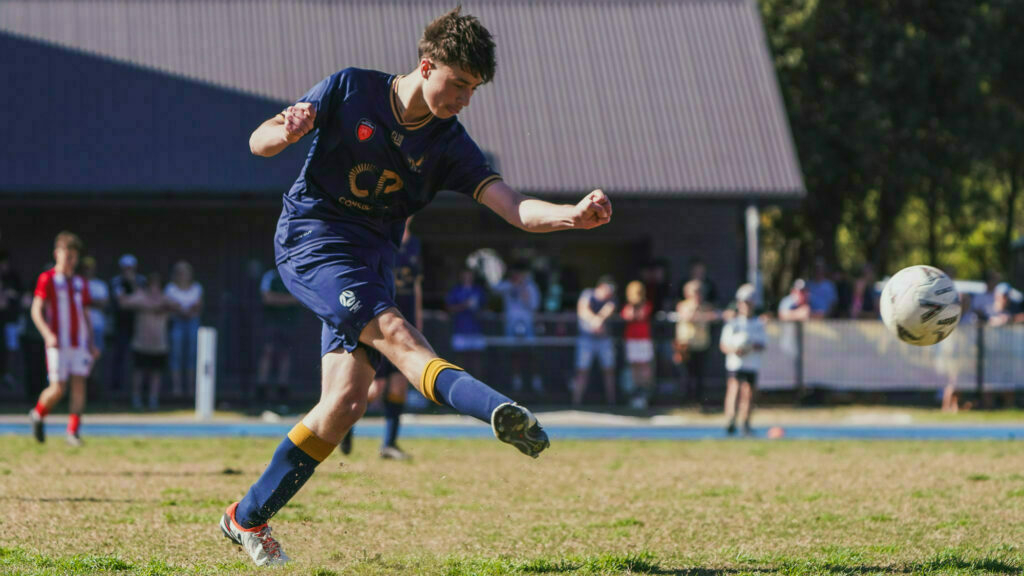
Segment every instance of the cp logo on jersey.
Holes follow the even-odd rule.
[[[364,142],[371,139],[375,132],[375,126],[369,119],[361,119],[357,126],[357,137],[360,142]]]

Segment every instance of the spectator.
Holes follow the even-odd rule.
[[[812,280],[806,284],[811,317],[816,318],[826,318],[831,316],[838,302],[838,293],[834,282],[828,277],[825,263],[822,258],[816,258],[814,266],[814,275]]]
[[[5,249],[0,249],[0,383],[11,389],[15,389],[16,383],[10,368],[19,348],[20,319],[22,310],[21,299],[23,290],[20,279],[11,266],[9,252]]]
[[[987,270],[985,274],[986,288],[986,292],[974,295],[972,302],[972,310],[979,318],[983,322],[988,322],[989,318],[994,314],[995,294],[996,288],[1001,282],[1001,276],[996,270]]]
[[[109,300],[109,290],[105,281],[95,276],[96,268],[96,260],[91,255],[82,259],[81,274],[87,283],[90,296],[90,302],[87,309],[93,333],[93,345],[102,353],[105,347],[106,317],[105,313]]]
[[[790,293],[780,301],[778,309],[778,318],[783,321],[803,321],[811,318],[811,308],[809,302],[809,297],[805,281],[802,279],[796,279],[793,283]]]
[[[114,324],[114,347],[112,356],[110,384],[111,390],[119,390],[123,381],[126,372],[131,372],[132,359],[131,355],[135,324],[135,312],[123,306],[122,301],[135,293],[146,284],[146,279],[136,272],[137,266],[137,258],[131,254],[123,254],[118,262],[121,273],[110,281],[110,289],[113,295],[111,302],[113,306]]]
[[[780,338],[780,347],[784,354],[795,359],[800,352],[800,344],[798,340],[798,332],[799,328],[795,323],[807,321],[811,316],[811,312],[805,280],[796,278],[793,283],[790,293],[780,301],[778,308],[778,319],[783,322]]]
[[[461,366],[472,374],[483,374],[483,360],[486,343],[478,316],[487,298],[484,288],[475,282],[474,272],[468,268],[460,272],[458,285],[451,289],[446,298],[447,310],[452,316],[452,348],[458,356]]]
[[[639,281],[632,281],[626,287],[626,302],[621,311],[621,317],[625,321],[624,338],[626,359],[630,366],[634,396],[631,402],[633,408],[646,409],[650,398],[653,378],[654,351],[651,333],[651,317],[653,313],[653,305],[647,298],[644,284]]]
[[[701,293],[702,301],[712,305],[716,304],[717,294],[717,289],[713,281],[707,277],[706,264],[700,257],[691,259],[690,267],[689,280],[697,280],[701,282],[702,294]]]
[[[610,405],[616,404],[615,366],[615,354],[614,345],[608,329],[608,320],[614,314],[616,307],[614,299],[615,287],[614,280],[609,276],[601,276],[595,288],[583,290],[577,304],[579,331],[577,343],[576,365],[577,371],[573,389],[572,401],[575,406],[581,404],[584,396],[591,367],[596,354],[603,371],[606,401]]]
[[[850,317],[856,319],[879,319],[879,295],[875,288],[876,278],[873,266],[869,264],[864,264],[859,277],[855,280],[851,297]]]
[[[651,303],[654,312],[670,310],[674,304],[671,296],[672,288],[668,278],[667,265],[665,261],[660,259],[650,262],[641,269],[641,279],[647,296],[646,300]]]
[[[686,364],[686,396],[699,406],[704,404],[704,376],[706,359],[711,343],[709,323],[719,318],[711,305],[703,300],[701,280],[691,280],[684,285],[683,292],[684,297],[676,306],[677,320],[674,345],[674,360],[676,364]]]
[[[742,284],[736,292],[737,315],[724,325],[720,340],[720,349],[726,356],[726,369],[728,374],[725,404],[725,414],[728,422],[727,433],[733,435],[736,431],[736,423],[737,417],[742,423],[743,433],[749,436],[752,432],[750,423],[754,393],[756,389],[761,355],[766,345],[766,335],[763,321],[754,314],[755,288],[750,284]]]
[[[260,286],[262,305],[264,343],[257,370],[257,398],[263,401],[270,401],[270,376],[275,359],[277,366],[277,376],[276,383],[279,399],[283,401],[287,392],[287,386],[290,376],[291,354],[291,342],[295,335],[297,323],[299,319],[299,304],[297,299],[287,290],[276,267],[266,270],[261,279]]]
[[[200,317],[203,305],[203,288],[194,278],[193,267],[185,261],[178,261],[172,269],[172,282],[168,283],[164,291],[165,297],[172,303],[170,323],[170,367],[172,387],[172,397],[177,398],[190,397],[194,396],[197,353],[197,340]]]
[[[993,294],[993,302],[987,322],[988,326],[1001,326],[1013,323],[1012,303],[1010,299],[1011,286],[1005,282],[1001,282],[994,287]]]
[[[535,336],[533,320],[534,314],[540,307],[540,291],[531,277],[525,264],[520,263],[512,267],[508,278],[497,285],[494,290],[503,297],[504,304],[505,336],[523,341],[521,345],[513,346],[512,351],[513,372],[512,385],[514,391],[519,392],[523,386],[523,379],[520,370],[525,366],[532,376],[531,383],[533,390],[538,393],[544,392],[541,378],[534,368],[534,359],[535,355],[530,342]]]
[[[134,311],[135,325],[133,333],[132,348],[134,355],[134,370],[132,392],[132,407],[137,410],[142,410],[142,391],[147,375],[149,383],[148,408],[152,410],[158,409],[163,373],[167,365],[168,343],[168,322],[171,311],[175,309],[176,304],[164,296],[161,287],[161,277],[157,271],[149,275],[146,286],[121,299],[123,309]]]

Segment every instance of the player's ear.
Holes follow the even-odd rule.
[[[420,63],[419,67],[421,75],[424,79],[428,78],[433,67],[433,63],[427,58],[423,58]]]

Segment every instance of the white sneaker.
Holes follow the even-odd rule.
[[[550,442],[546,433],[538,423],[534,415],[527,409],[515,403],[506,402],[496,407],[491,416],[492,429],[496,437],[503,442],[511,444],[523,453],[534,458],[538,457],[541,452],[550,446]]]
[[[83,447],[83,442],[78,433],[70,434],[70,433],[65,437],[66,442],[69,446],[76,447]]]
[[[271,528],[266,524],[250,529],[243,529],[235,520],[235,513],[239,503],[235,502],[228,507],[220,522],[220,528],[226,537],[242,547],[250,556],[257,566],[276,565],[282,565],[288,563],[290,559],[281,548],[279,543],[271,536]]]

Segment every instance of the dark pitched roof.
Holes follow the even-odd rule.
[[[599,186],[616,192],[646,195],[741,195],[801,197],[804,192],[799,166],[754,0],[687,0],[575,1],[495,0],[466,2],[464,11],[479,17],[498,41],[498,73],[494,83],[481,89],[460,119],[481,146],[493,154],[510,184],[528,192],[577,192]],[[0,3],[0,29],[276,101],[289,102],[326,75],[349,65],[405,73],[416,64],[416,42],[424,24],[451,7],[449,2],[413,0],[365,1],[356,0],[276,2],[265,0],[211,0],[197,3],[166,0],[85,0],[61,3],[8,0]]]
[[[0,77],[18,79],[0,90],[0,110],[17,111],[6,124],[0,150],[0,193],[174,192],[221,193],[279,191],[293,180],[305,155],[302,150],[286,150],[288,162],[267,162],[248,153],[248,137],[254,126],[281,109],[279,102],[191,81],[134,66],[0,33],[0,54],[16,55],[0,64]]]

